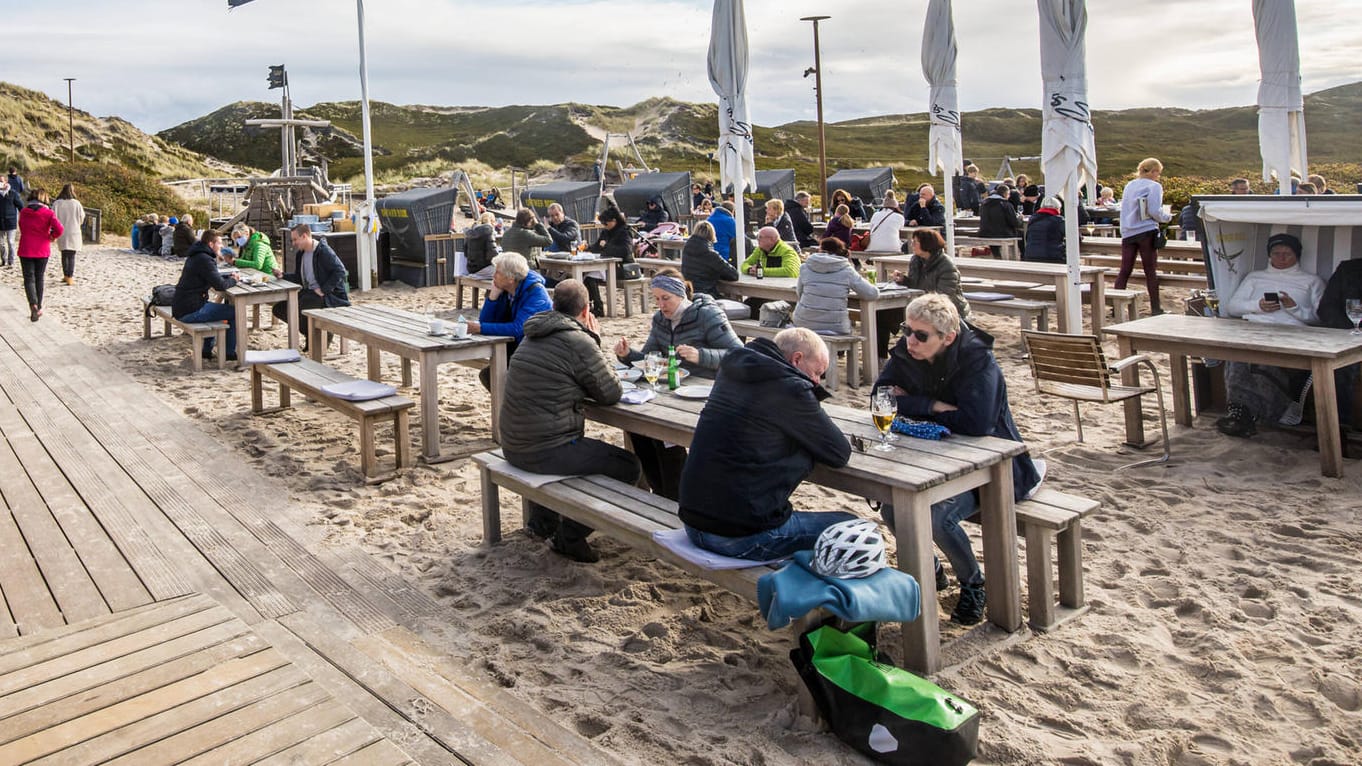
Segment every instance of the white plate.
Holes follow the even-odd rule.
[[[678,367],[678,380],[685,380],[691,373],[685,367]],[[644,366],[644,360],[635,360],[632,364],[635,369],[641,372]],[[664,359],[664,365],[659,376],[659,382],[665,382],[667,373]]]
[[[710,394],[712,389],[712,385],[689,385],[678,387],[673,393],[679,397],[687,399],[706,399]]]
[[[617,370],[617,375],[621,381],[630,382],[636,381],[643,376],[642,370],[626,368]]]

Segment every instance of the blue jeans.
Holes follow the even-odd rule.
[[[229,325],[226,335],[226,354],[231,355],[235,354],[236,349],[235,326],[235,311],[232,305],[224,303],[210,302],[205,303],[200,309],[179,319],[184,322],[193,323],[211,323],[226,320]],[[214,339],[206,338],[204,344],[205,353],[212,349]]]
[[[859,518],[851,513],[834,511],[830,512],[793,512],[788,520],[779,527],[742,537],[728,537],[700,531],[687,525],[685,528],[690,541],[698,547],[722,555],[756,561],[768,561],[788,557],[796,551],[812,549],[822,531],[833,524]]]
[[[966,585],[982,584],[984,580],[980,566],[974,555],[968,536],[961,527],[960,522],[974,516],[979,508],[974,491],[968,491],[931,505],[933,541],[946,555],[960,583]],[[886,503],[880,510],[886,523],[893,529],[894,525],[894,508]]]

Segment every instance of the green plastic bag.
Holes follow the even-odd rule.
[[[948,766],[967,763],[976,756],[979,716],[976,707],[913,673],[876,660],[873,643],[874,623],[865,623],[845,633],[828,624],[801,635],[799,647],[791,651],[791,658],[825,719],[844,742],[866,755],[880,762],[905,766]]]

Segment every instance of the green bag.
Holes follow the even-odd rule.
[[[791,659],[825,719],[840,738],[855,749],[877,761],[902,766],[948,766],[967,763],[976,756],[979,718],[976,707],[922,678],[894,666],[876,660],[874,644],[874,623],[864,623],[845,633],[828,624],[801,635],[799,647],[791,651]]]

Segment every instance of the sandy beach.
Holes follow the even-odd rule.
[[[996,354],[1006,374],[1014,416],[1033,454],[1045,453],[1049,486],[1101,500],[1102,508],[1085,522],[1084,559],[1090,613],[1047,635],[979,627],[967,631],[946,621],[957,590],[941,596],[943,639],[967,638],[946,652],[948,666],[932,680],[977,704],[982,713],[979,764],[1302,764],[1332,766],[1362,763],[1362,462],[1347,460],[1343,479],[1323,478],[1311,436],[1267,430],[1249,441],[1221,436],[1206,417],[1190,429],[1173,425],[1171,464],[1116,472],[1139,454],[1123,446],[1120,407],[1085,407],[1085,444],[1076,444],[1068,402],[1037,395],[1021,353],[1016,319],[983,315],[977,323],[997,337]],[[868,762],[794,712],[797,677],[787,658],[790,634],[769,631],[751,603],[603,537],[592,538],[603,560],[584,566],[549,553],[546,544],[513,530],[519,514],[507,512],[505,544],[483,547],[477,471],[469,459],[417,465],[396,479],[371,488],[362,483],[354,422],[328,409],[302,402],[286,413],[252,418],[245,372],[191,371],[186,338],[142,340],[137,296],[178,278],[180,263],[128,252],[126,240],[111,237],[79,254],[75,286],[62,285],[56,258],[49,267],[44,322],[61,322],[85,343],[111,355],[128,373],[223,444],[208,461],[244,461],[288,487],[291,509],[335,543],[356,543],[437,598],[447,611],[434,644],[624,761],[641,764],[856,764]],[[471,453],[490,447],[489,398],[470,369],[447,365],[440,370],[443,449]],[[388,284],[355,299],[453,316],[453,290]],[[862,499],[807,485],[795,497],[797,508],[873,514]],[[623,335],[641,344],[649,317],[603,319],[606,345]],[[355,344],[343,358],[333,344],[330,364],[362,377],[366,354]],[[287,329],[282,325],[251,333],[255,348],[283,347]],[[842,387],[832,401],[865,408],[868,389]],[[23,290],[18,267],[3,271],[7,290]],[[386,380],[399,381],[397,358],[384,356]],[[1165,289],[1165,306],[1180,307],[1183,294]],[[592,428],[592,434],[619,443],[617,432]],[[379,438],[380,459],[391,459],[391,444]],[[519,503],[503,495],[508,512]]]

